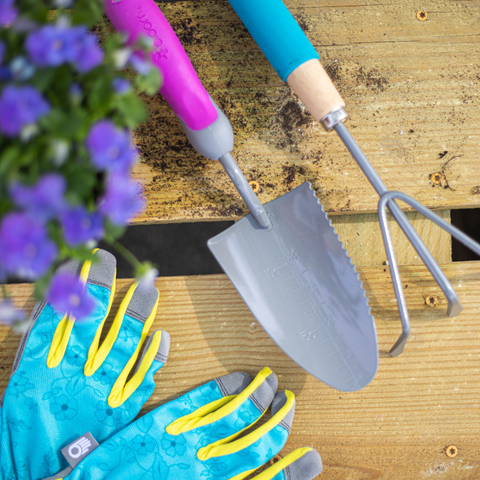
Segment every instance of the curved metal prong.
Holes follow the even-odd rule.
[[[427,248],[416,231],[410,223],[404,213],[400,208],[392,199],[397,198],[415,208],[433,221],[432,215],[448,225],[444,220],[439,217],[426,207],[417,202],[412,198],[401,192],[394,192],[390,191],[382,195],[380,202],[387,204],[391,213],[407,237],[443,292],[448,302],[447,312],[454,312],[457,316],[463,308],[455,291],[445,274],[440,268],[432,254]],[[424,211],[417,207],[423,207]]]
[[[449,281],[427,248],[414,228],[408,221],[398,205],[392,199],[397,199],[406,203],[423,215],[451,234],[460,241],[477,252],[480,252],[480,246],[458,229],[447,223],[432,211],[403,192],[390,191],[384,193],[381,197],[379,203],[379,209],[384,209],[387,204],[391,213],[392,213],[403,231],[410,241],[443,292],[448,302],[447,315],[451,317],[459,314],[463,309],[457,294]],[[398,216],[398,209],[402,213]]]
[[[400,209],[394,201],[396,199],[403,201],[446,231],[459,241],[476,253],[480,256],[480,244],[454,226],[445,221],[432,211],[403,192],[389,191],[381,195],[378,212],[381,229],[388,259],[401,319],[403,332],[390,352],[394,356],[401,354],[408,337],[410,329],[409,319],[399,273],[388,224],[386,209],[387,205],[392,213],[392,209]],[[463,308],[455,291],[447,279],[446,286],[438,282],[448,301],[447,316],[452,317],[458,315]],[[403,225],[398,222],[419,255],[426,252],[430,253],[411,224]],[[440,271],[444,275],[438,264],[434,261],[424,262],[436,280]]]
[[[402,321],[402,327],[404,332],[391,351],[392,354],[400,354],[408,336],[409,326],[408,314],[406,307],[395,257],[391,240],[387,241],[387,236],[390,237],[386,216],[386,208],[387,204],[391,213],[440,287],[448,301],[447,315],[451,317],[458,315],[463,308],[455,291],[444,273],[438,265],[430,251],[426,247],[418,234],[394,199],[403,201],[445,230],[480,256],[480,245],[455,227],[447,223],[432,211],[409,196],[401,192],[389,191],[343,123],[339,122],[333,126],[335,130],[374,188],[380,196],[378,212],[383,235],[389,261],[391,272]]]
[[[430,251],[426,248],[417,232],[410,223],[402,210],[395,202],[392,198],[399,198],[413,206],[410,200],[415,203],[415,208],[423,214],[438,224],[435,218],[431,217],[433,213],[425,207],[406,195],[399,192],[389,192],[386,186],[376,172],[344,124],[340,122],[333,127],[362,170],[369,180],[374,188],[380,196],[380,201],[384,206],[388,201],[388,206],[391,213],[416,250],[418,254],[429,270],[448,300],[448,304],[447,315],[452,316],[458,315],[461,312],[462,308],[457,295],[444,273],[439,267]],[[442,220],[444,224],[438,225],[450,232],[446,225],[451,226]],[[379,213],[383,207],[379,207]],[[401,199],[399,195],[404,195]],[[385,196],[385,201],[381,199]]]
[[[398,356],[403,353],[406,342],[410,333],[410,326],[408,323],[408,329],[405,329],[405,327],[402,321],[402,325],[403,329],[401,334],[394,345],[390,350],[389,353],[390,353],[392,357],[394,357]]]
[[[402,325],[402,333],[390,351],[391,356],[397,356],[402,353],[410,332],[410,325],[408,312],[402,286],[400,275],[389,228],[386,209],[387,200],[384,202],[380,202],[378,211],[380,227],[381,229],[387,255],[390,272],[395,293],[401,321]]]
[[[385,194],[387,202],[391,198],[396,198],[410,205],[410,206],[442,228],[464,245],[475,253],[480,256],[480,244],[456,227],[448,223],[428,208],[403,192],[389,192]],[[457,296],[452,287],[457,302],[452,301],[447,297],[449,301],[448,305],[447,314],[449,317],[453,317],[459,314],[463,309],[459,301]],[[436,265],[439,270],[440,268]]]

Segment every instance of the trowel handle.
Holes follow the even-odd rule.
[[[309,111],[317,121],[321,121],[334,112],[341,112],[345,119],[347,114],[343,109],[345,103],[336,89],[328,75],[320,63],[318,54],[289,11],[281,0],[228,0],[279,76],[290,85]]]
[[[128,35],[127,44],[135,42],[141,33],[153,40],[154,49],[151,53],[152,63],[162,72],[163,82],[160,92],[172,108],[176,115],[191,129],[195,131],[204,129],[212,124],[217,118],[217,112],[208,94],[199,79],[183,47],[169,23],[153,0],[104,0],[105,11],[110,20],[117,31],[124,32]]]

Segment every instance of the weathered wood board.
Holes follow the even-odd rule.
[[[476,164],[480,147],[480,3],[471,1],[429,0],[418,4],[410,0],[393,1],[284,0],[320,54],[323,62],[346,101],[351,117],[349,128],[389,188],[403,191],[432,208],[444,209],[479,206],[480,202],[480,172]],[[161,8],[178,33],[205,87],[231,120],[236,136],[235,156],[248,179],[260,183],[259,197],[263,203],[282,195],[305,181],[311,181],[325,209],[332,214],[376,211],[378,197],[334,133],[324,133],[299,103],[288,87],[281,82],[243,26],[226,0],[206,0],[193,2],[160,3]],[[142,151],[142,162],[136,169],[136,177],[144,183],[148,198],[148,209],[136,221],[143,223],[223,219],[238,219],[248,211],[218,163],[203,159],[189,146],[177,120],[164,100],[157,95],[148,99],[151,119],[136,131],[136,140]],[[421,9],[429,13],[426,21],[419,21],[416,14]]]
[[[355,215],[330,215],[332,224],[353,262],[357,266],[373,266],[385,264],[387,257],[377,214],[357,214]],[[407,217],[422,239],[426,246],[439,264],[449,263],[452,259],[452,240],[449,234],[432,222],[427,220],[420,214],[416,212],[407,212]],[[418,265],[424,263],[394,219],[389,216],[389,227],[398,265]],[[444,210],[437,212],[444,220],[450,223],[449,211]],[[322,248],[320,242],[318,248]]]
[[[359,268],[376,319],[380,356],[378,373],[370,385],[358,392],[347,394],[328,387],[307,374],[286,356],[266,335],[224,275],[160,278],[157,283],[161,296],[161,305],[152,329],[162,328],[171,332],[172,344],[168,364],[156,375],[157,386],[144,411],[151,409],[219,375],[239,370],[254,374],[267,364],[279,375],[279,388],[292,390],[297,396],[296,414],[291,435],[282,455],[297,447],[311,444],[322,454],[324,471],[319,480],[407,480],[434,478],[453,480],[471,480],[480,478],[480,325],[478,321],[480,282],[480,262],[447,264],[443,269],[456,288],[465,309],[457,318],[445,318],[445,300],[424,267],[403,267],[401,272],[412,320],[412,332],[404,353],[395,359],[386,354],[401,331],[389,274],[384,268]],[[0,327],[0,389],[5,388],[20,338],[4,327]],[[32,286],[28,285],[7,286],[16,303],[29,311],[33,308]],[[112,316],[116,312],[121,296],[125,294],[130,282],[120,279]],[[439,296],[438,307],[428,307],[423,299],[429,296]],[[445,454],[448,446],[456,446],[459,454],[451,459]]]

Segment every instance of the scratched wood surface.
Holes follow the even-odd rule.
[[[323,62],[346,101],[350,115],[349,128],[389,188],[403,191],[432,208],[443,209],[478,206],[480,202],[480,175],[477,165],[480,137],[480,42],[480,3],[475,1],[427,0],[422,2],[386,0],[285,0],[288,6],[320,54]],[[377,195],[335,134],[323,132],[299,103],[288,87],[282,83],[236,16],[226,0],[206,0],[159,4],[182,41],[205,87],[231,120],[236,136],[235,156],[248,179],[259,182],[261,202],[268,202],[306,181],[312,183],[321,202],[329,213],[375,212],[377,204]],[[159,95],[149,99],[150,120],[136,131],[136,139],[143,152],[142,162],[136,170],[136,177],[145,184],[149,208],[136,220],[142,223],[223,219],[237,219],[246,213],[246,207],[218,163],[203,159],[192,150],[168,105]],[[419,9],[429,13],[426,21],[417,20]]]
[[[161,278],[157,283],[161,296],[161,304],[152,329],[162,328],[170,332],[172,341],[170,356],[166,366],[156,376],[157,386],[144,411],[163,403],[217,376],[240,370],[253,374],[267,364],[279,375],[279,389],[289,389],[297,395],[296,415],[291,435],[282,455],[297,447],[311,444],[322,454],[325,472],[318,478],[324,480],[404,480],[434,478],[453,480],[480,479],[480,325],[478,321],[480,281],[480,263],[466,262],[447,265],[444,270],[456,289],[465,308],[461,315],[453,319],[445,317],[445,300],[424,268],[415,266],[401,268],[406,296],[412,318],[412,332],[404,353],[395,359],[386,353],[399,335],[400,328],[389,275],[382,267],[360,269],[376,322],[380,354],[379,370],[371,384],[358,392],[346,393],[334,390],[310,376],[293,362],[274,344],[255,320],[225,275]],[[19,341],[6,327],[0,327],[0,389],[5,388]],[[16,303],[29,311],[34,307],[31,285],[8,286]],[[130,282],[120,279],[113,315]],[[427,307],[424,299],[429,296],[439,296],[439,306]],[[458,448],[458,456],[450,458],[445,454],[448,445]]]

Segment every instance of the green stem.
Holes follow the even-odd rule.
[[[122,245],[117,241],[108,241],[109,245],[111,246],[129,262],[135,270],[141,265],[141,263],[127,248]]]
[[[2,284],[2,288],[3,298],[5,299],[9,298],[8,291],[7,293],[6,285],[4,284]]]

